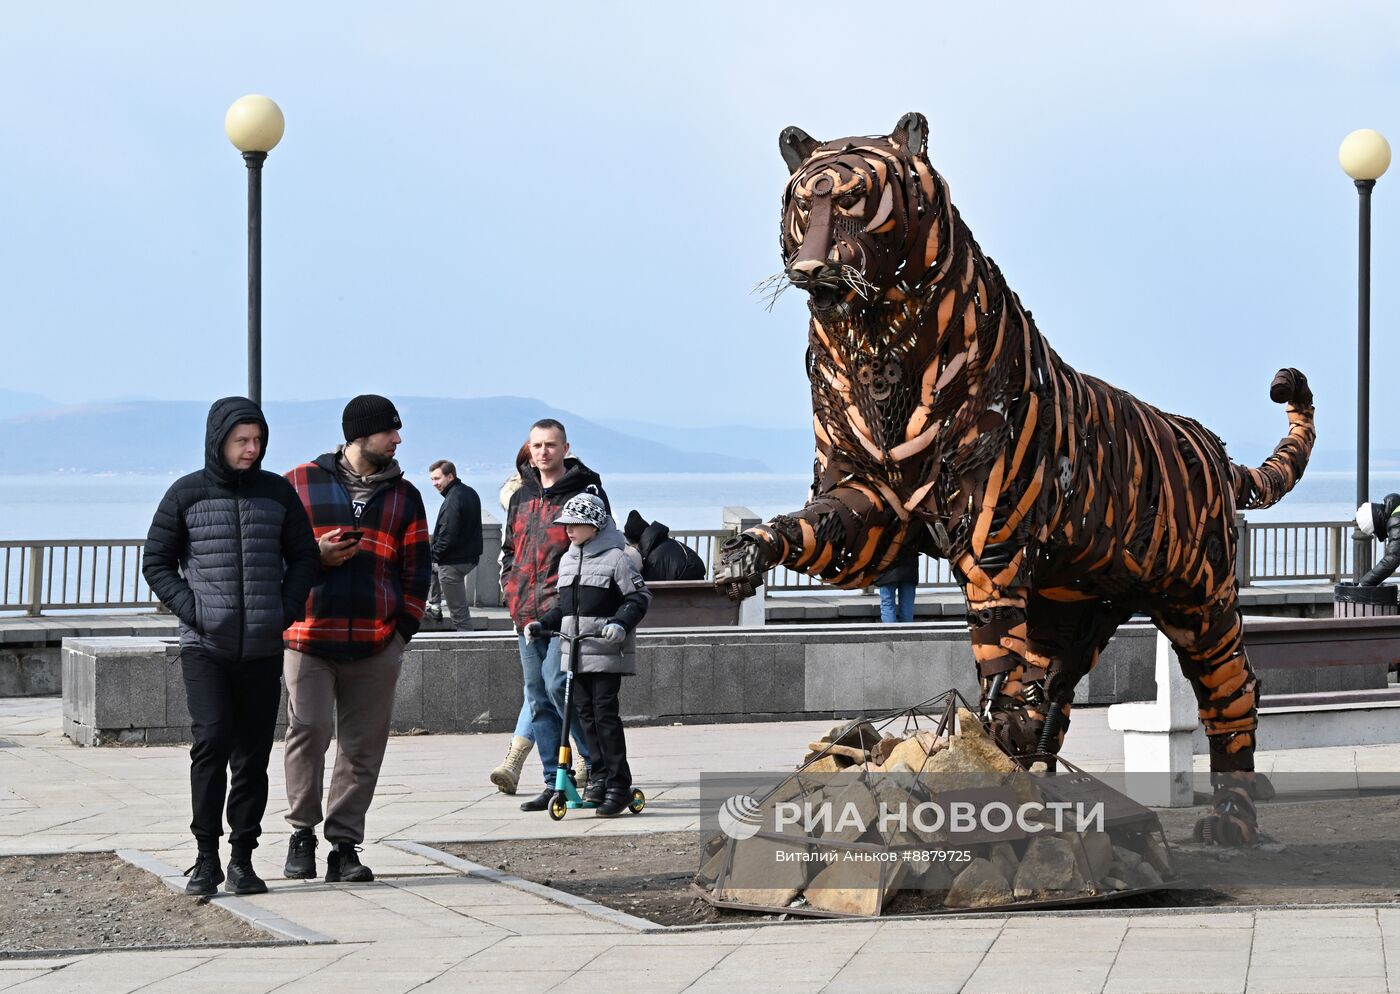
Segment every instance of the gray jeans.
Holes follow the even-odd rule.
[[[288,717],[284,761],[289,810],[286,819],[294,828],[312,828],[322,821],[322,796],[326,754],[334,732],[338,748],[325,811],[325,836],[328,842],[363,842],[366,815],[373,798],[388,739],[396,686],[402,662],[404,641],[396,634],[387,648],[370,657],[343,662],[313,656],[287,649],[284,654],[284,676],[288,693]]]
[[[444,601],[456,631],[471,631],[472,627],[468,602],[466,580],[476,568],[477,563],[450,564],[435,563],[431,579],[428,600],[430,606]]]

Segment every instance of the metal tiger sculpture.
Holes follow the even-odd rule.
[[[795,127],[782,131],[779,147],[791,173],[784,195],[781,238],[786,280],[809,294],[810,323],[806,367],[811,381],[816,449],[813,492],[805,508],[750,529],[724,546],[715,582],[735,599],[753,594],[768,568],[780,564],[843,588],[867,586],[908,547],[947,559],[965,594],[984,719],[1012,754],[1055,753],[1064,739],[1075,684],[1089,672],[1116,629],[1135,611],[1146,612],[1175,647],[1195,691],[1210,745],[1215,808],[1197,827],[1198,836],[1231,845],[1257,841],[1255,798],[1269,795],[1266,779],[1253,777],[1258,683],[1244,652],[1235,565],[1234,511],[1273,505],[1301,478],[1315,439],[1311,390],[1298,370],[1280,370],[1271,387],[1272,400],[1287,404],[1288,434],[1258,469],[1232,464],[1220,439],[1193,419],[1163,412],[1100,380],[1075,371],[1050,348],[994,263],[979,249],[926,155],[926,119],[910,113],[890,135],[819,142]]]

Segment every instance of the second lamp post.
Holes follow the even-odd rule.
[[[1348,134],[1339,148],[1339,162],[1346,173],[1354,180],[1359,197],[1358,282],[1358,378],[1356,507],[1370,501],[1369,482],[1370,276],[1370,209],[1372,188],[1390,165],[1391,151],[1385,138],[1373,129],[1361,129]],[[1353,563],[1353,582],[1357,584],[1372,565],[1372,538],[1358,530],[1354,532]]]

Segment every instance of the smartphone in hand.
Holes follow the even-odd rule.
[[[359,543],[362,539],[364,534],[364,530],[344,530],[336,541],[341,542],[350,541],[354,543]]]

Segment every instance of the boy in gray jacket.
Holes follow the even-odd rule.
[[[583,797],[596,804],[598,817],[615,817],[626,810],[631,800],[632,782],[618,697],[623,676],[635,673],[635,629],[645,615],[651,596],[635,563],[627,553],[625,540],[598,496],[584,491],[569,499],[554,524],[564,525],[571,544],[560,559],[557,606],[524,629],[527,640],[541,638],[547,630],[570,635],[597,633],[603,637],[574,646],[565,642],[561,655],[561,668],[567,673],[574,650],[579,652],[572,692],[595,774]]]

